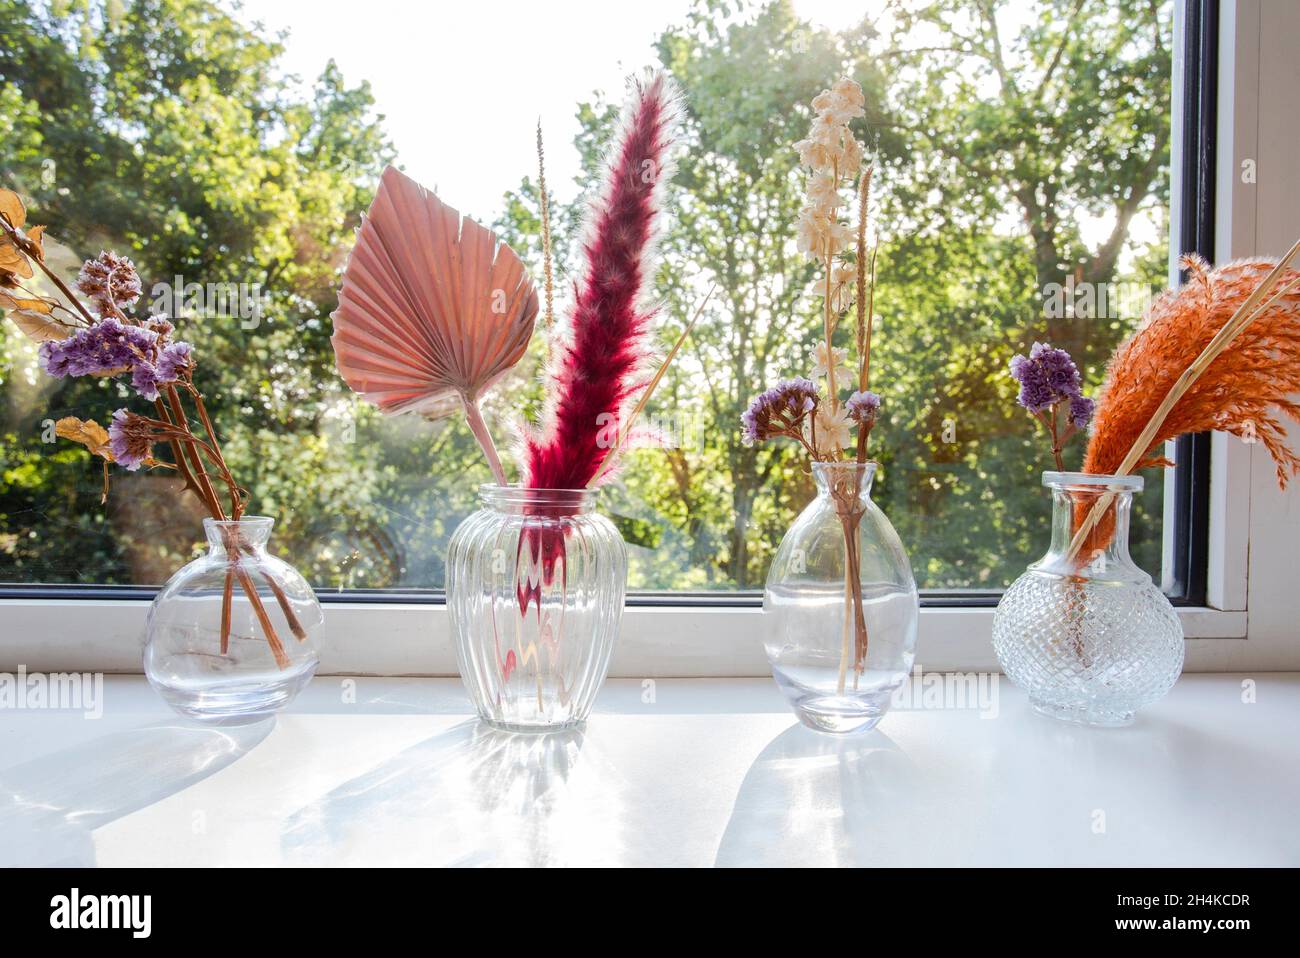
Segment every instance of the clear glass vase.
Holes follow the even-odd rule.
[[[150,683],[175,711],[201,721],[219,724],[241,724],[261,720],[286,706],[309,682],[318,666],[318,642],[323,620],[321,608],[311,587],[295,569],[266,551],[274,520],[263,516],[227,521],[204,519],[208,552],[182,568],[165,584],[152,603],[147,620],[143,667]]]
[[[621,622],[627,569],[626,551],[620,533],[608,519],[593,511],[596,491],[531,489],[488,485],[481,489],[482,508],[462,521],[450,541],[447,568],[447,600],[461,676],[479,716],[490,725],[510,731],[549,731],[583,723],[606,676]]]
[[[1045,472],[1042,481],[1053,493],[1052,537],[1049,552],[1009,587],[998,604],[993,627],[994,648],[1005,675],[1026,692],[1035,710],[1066,721],[1101,726],[1117,726],[1131,723],[1136,709],[1162,698],[1177,681],[1184,660],[1184,638],[1181,625],[1167,597],[1131,559],[1128,546],[1131,499],[1143,486],[1142,477]],[[1100,521],[1085,531],[1091,511],[1101,501]]]
[[[764,597],[766,651],[776,681],[802,723],[820,731],[842,733],[874,728],[890,706],[893,693],[907,679],[913,664],[918,614],[918,595],[909,560],[892,525],[870,498],[876,463],[837,462],[812,465],[819,496],[803,510],[785,535],[770,566]]]

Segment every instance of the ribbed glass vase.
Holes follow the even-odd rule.
[[[1088,725],[1117,726],[1132,723],[1136,709],[1161,699],[1177,681],[1185,657],[1182,626],[1167,597],[1130,558],[1128,538],[1132,496],[1143,488],[1142,477],[1045,472],[1042,483],[1053,491],[1052,541],[1047,554],[1011,585],[1000,600],[993,622],[994,649],[1005,675],[1027,692],[1033,708],[1055,718]],[[1102,503],[1101,519],[1088,533],[1079,532],[1098,501]],[[1080,538],[1079,548],[1071,549],[1077,534]]]
[[[621,622],[627,569],[626,551],[620,533],[608,519],[594,511],[596,491],[529,489],[488,485],[481,489],[482,507],[463,521],[450,541],[447,568],[448,606],[461,676],[479,716],[492,726],[513,731],[547,731],[583,723],[606,676]]]

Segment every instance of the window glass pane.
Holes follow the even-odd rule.
[[[560,303],[579,262],[581,203],[615,119],[623,71],[656,63],[672,70],[687,94],[686,144],[673,185],[656,284],[666,348],[711,282],[719,288],[650,410],[675,447],[637,450],[604,502],[631,547],[631,588],[657,590],[759,589],[779,537],[813,493],[805,464],[793,447],[742,445],[737,420],[751,397],[779,377],[808,373],[820,302],[808,289],[814,268],[793,247],[804,178],[790,144],[806,133],[811,97],[844,72],[865,86],[869,116],[858,132],[875,150],[873,232],[880,234],[873,381],[886,406],[871,449],[882,465],[875,496],[899,530],[923,589],[1001,589],[1045,548],[1050,504],[1038,477],[1052,463],[1041,431],[1015,402],[1006,362],[1038,340],[1070,349],[1095,388],[1110,350],[1130,330],[1167,271],[1172,3],[908,1],[870,23],[836,0],[744,6],[739,12],[689,0],[634,6],[614,19],[598,1],[560,21],[543,5],[469,6],[453,13],[376,0],[366,18],[310,14],[322,6],[248,0],[233,14],[225,4],[166,0],[146,5],[17,2],[0,51],[0,177],[30,201],[30,223],[49,224],[51,264],[72,278],[81,258],[111,247],[133,257],[146,281],[140,307],[169,311],[200,354],[200,378],[237,478],[251,493],[254,512],[278,517],[275,547],[323,589],[439,589],[447,540],[490,474],[460,420],[382,419],[348,393],[335,372],[328,336],[339,270],[383,164],[392,158],[462,211],[493,223],[540,275],[533,123],[543,116],[558,238]],[[52,423],[64,416],[99,419],[141,403],[118,381],[48,378],[33,346],[8,321],[0,325],[0,583],[160,583],[194,552],[201,512],[166,471],[114,472],[108,504],[100,505],[102,477],[83,449],[53,438]],[[530,356],[485,404],[500,446],[541,407],[542,336]],[[1162,477],[1151,472],[1134,524],[1134,558],[1155,575],[1161,566]],[[461,50],[430,58],[426,38],[433,29]],[[1077,468],[1081,440],[1065,456]]]

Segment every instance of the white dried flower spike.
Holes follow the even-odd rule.
[[[809,441],[818,453],[829,458],[834,458],[851,443],[851,421],[844,406],[838,406],[832,411],[827,404],[821,404],[811,419],[815,419],[815,430],[810,425],[806,427]]]
[[[833,310],[841,313],[847,310],[853,303],[856,290],[857,269],[855,264],[848,263],[841,260],[836,262],[831,272],[832,290],[831,294]]]
[[[834,155],[829,140],[821,140],[810,137],[796,142],[793,146],[799,154],[801,165],[813,170],[826,169],[832,166]]]
[[[840,184],[829,172],[821,171],[812,174],[809,178],[806,194],[807,205],[829,215],[840,206],[843,198],[839,192]]]
[[[797,227],[797,249],[816,260],[823,260],[828,252],[833,256],[847,248],[853,242],[853,232],[849,226],[815,207],[805,206],[800,212]]]
[[[847,364],[848,350],[844,348],[837,348],[830,349],[831,357],[835,366],[835,375],[837,383],[847,386],[851,384],[852,373]],[[809,378],[816,380],[827,375],[828,370],[827,343],[823,340],[817,344],[814,350],[814,366]]]

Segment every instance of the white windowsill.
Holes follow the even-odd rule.
[[[894,710],[874,732],[840,739],[798,727],[770,679],[611,681],[584,732],[550,736],[504,736],[475,722],[458,680],[318,677],[288,711],[273,720],[239,729],[208,729],[176,719],[139,676],[108,677],[103,718],[92,721],[70,712],[1,711],[6,747],[0,755],[0,816],[6,823],[0,863],[123,866],[303,865],[1016,865],[1271,866],[1300,864],[1300,835],[1293,826],[1293,798],[1300,790],[1300,674],[1256,676],[1255,703],[1243,702],[1243,675],[1187,675],[1128,729],[1085,729],[1037,716],[1008,682],[998,684],[995,718],[967,708]]]
[[[0,600],[0,672],[22,665],[32,671],[95,671],[127,673],[140,671],[141,640],[148,602],[127,600],[27,600]],[[765,676],[770,674],[763,649],[764,616],[758,608],[633,607],[626,610],[611,675],[631,678],[673,676]],[[414,604],[327,603],[320,674],[420,675],[449,676],[458,674],[445,606]],[[1245,640],[1248,613],[1184,607],[1179,612],[1188,641],[1187,671],[1300,668],[1300,642],[1287,649],[1265,649]],[[926,608],[921,611],[917,661],[925,669],[997,670],[991,643],[992,608]]]

